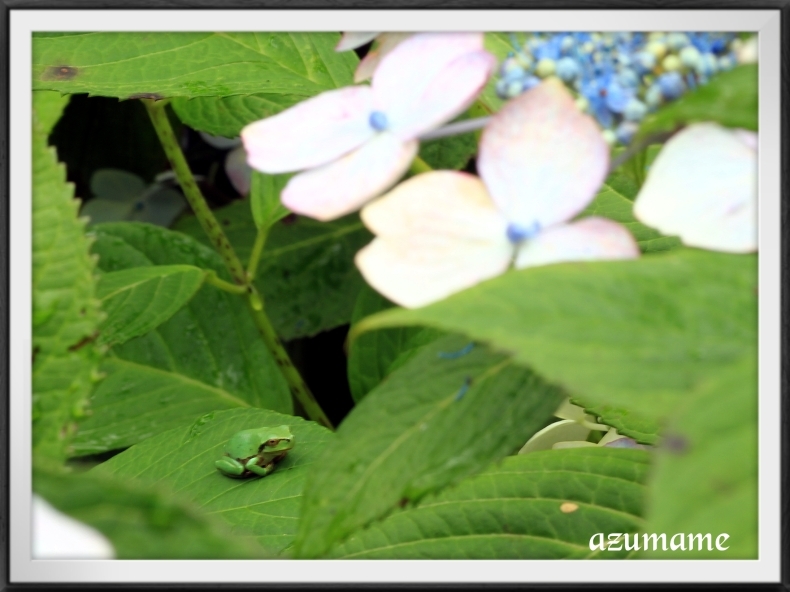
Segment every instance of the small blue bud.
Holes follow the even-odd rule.
[[[580,68],[576,60],[570,57],[563,57],[557,62],[555,71],[557,76],[563,81],[567,83],[573,81],[580,73]]]
[[[514,223],[509,224],[506,231],[507,237],[510,242],[514,244],[518,244],[537,235],[541,227],[539,221],[534,221],[530,227],[521,226]]]
[[[520,95],[523,90],[523,83],[522,79],[515,79],[513,80],[506,80],[507,85],[506,94],[506,98],[514,98],[519,95]]]
[[[638,88],[640,81],[639,77],[633,69],[629,68],[625,68],[617,75],[617,80],[622,87],[634,89]]]
[[[371,111],[369,118],[369,123],[372,128],[377,131],[382,131],[386,129],[388,125],[388,121],[385,113],[378,111]]]
[[[500,75],[504,78],[510,80],[522,77],[526,72],[519,62],[517,58],[513,57],[514,58],[509,58],[503,61],[500,71]]]
[[[530,75],[525,77],[522,81],[522,90],[527,91],[539,85],[541,81],[539,77],[532,75]]]
[[[572,35],[567,35],[562,38],[560,47],[561,51],[566,54],[570,52],[576,45],[576,41]]]
[[[632,60],[630,56],[624,51],[618,53],[615,59],[617,63],[620,68],[626,68],[632,65]]]
[[[735,67],[736,63],[735,58],[730,55],[724,55],[719,58],[718,63],[719,70],[724,71],[730,70]]]
[[[644,51],[642,51],[634,55],[634,64],[638,72],[643,74],[652,71],[656,65],[656,57],[651,53]]]
[[[658,79],[657,82],[664,98],[668,100],[673,100],[679,98],[685,90],[685,86],[681,75],[676,71],[662,74]]]
[[[657,83],[649,87],[645,94],[645,101],[647,105],[651,108],[656,108],[662,103],[663,97],[661,89]]]
[[[721,38],[717,38],[711,42],[711,50],[714,54],[718,55],[723,53],[727,48],[727,44],[725,40]]]
[[[611,82],[606,89],[606,105],[613,113],[622,113],[626,106],[630,101],[633,96],[633,90],[623,88],[618,82]]]
[[[642,120],[647,113],[647,106],[641,101],[636,98],[632,98],[623,111],[623,115],[626,120],[637,122]]]
[[[672,32],[667,35],[666,42],[669,48],[674,51],[678,51],[690,44],[689,37],[685,33],[679,32]]]
[[[616,138],[619,142],[625,145],[629,144],[638,130],[638,124],[631,121],[622,121],[615,131]]]

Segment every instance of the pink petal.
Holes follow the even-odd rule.
[[[400,43],[407,38],[413,35],[413,33],[383,33],[378,36],[378,46],[368,52],[358,65],[354,75],[354,82],[359,83],[371,78],[384,56],[391,52]]]
[[[757,250],[757,163],[756,140],[743,131],[734,132],[711,122],[689,126],[671,138],[666,144],[652,165],[646,180],[635,201],[634,214],[641,221],[667,235],[678,235],[685,245],[727,252],[749,252]]]
[[[392,131],[405,139],[410,139],[456,116],[467,108],[485,83],[495,64],[495,59],[483,50],[483,36],[479,33],[428,33],[415,35],[405,40],[383,58],[373,77],[372,87],[374,91],[376,109],[383,111],[386,115]]]
[[[271,174],[301,170],[325,164],[360,146],[375,134],[368,121],[372,103],[372,92],[369,87],[355,86],[325,92],[273,116],[250,124],[242,130],[241,137],[248,155],[248,162],[254,169]]]
[[[372,41],[380,34],[377,32],[357,32],[344,32],[335,49],[338,52],[343,52],[360,47]]]
[[[393,135],[385,132],[378,135],[360,148],[325,166],[301,173],[292,178],[281,193],[281,201],[290,210],[324,221],[334,219],[354,211],[389,187],[399,179],[408,168],[418,150],[418,141],[402,142]]]
[[[571,95],[557,79],[550,79],[507,103],[493,118],[482,134],[477,167],[494,201],[509,220],[521,226],[530,227],[536,222],[543,228],[568,220],[581,211],[592,200],[606,175],[609,161],[609,149],[593,119],[579,111]]]
[[[515,264],[515,268],[521,268],[563,262],[595,260],[628,259],[638,258],[640,254],[638,246],[630,232],[623,226],[613,221],[599,217],[589,217],[570,224],[559,224],[542,231],[535,237],[525,242],[518,252]]]
[[[469,174],[447,171],[437,171],[416,176],[402,183],[385,196],[365,207],[361,213],[362,221],[379,237],[357,254],[356,263],[368,283],[392,301],[407,307],[421,306],[440,299],[502,273],[507,269],[514,250],[505,233],[507,223],[495,208],[478,178]]]

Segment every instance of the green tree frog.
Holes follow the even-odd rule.
[[[231,437],[225,448],[225,456],[214,463],[217,469],[227,476],[237,478],[244,478],[256,475],[263,477],[271,473],[274,469],[276,463],[283,459],[294,446],[295,442],[288,426],[283,425],[278,427],[265,427],[240,431]]]

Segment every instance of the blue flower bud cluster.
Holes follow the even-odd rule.
[[[646,115],[665,103],[675,100],[689,90],[706,83],[717,72],[731,69],[737,65],[735,48],[739,41],[734,33],[653,32],[647,33],[615,32],[595,33],[532,33],[522,45],[511,35],[515,50],[502,62],[496,86],[497,94],[503,99],[512,98],[537,86],[544,77],[555,76],[576,92],[578,106],[597,120],[604,130],[604,135],[610,144],[629,144],[638,129],[639,123]]]

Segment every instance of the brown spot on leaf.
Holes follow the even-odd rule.
[[[46,69],[42,75],[42,80],[51,80],[64,81],[71,80],[79,74],[79,68],[64,65],[52,66]]]
[[[564,513],[571,513],[577,511],[579,507],[577,504],[570,502],[565,502],[560,505],[560,511]]]
[[[689,447],[689,442],[687,438],[678,434],[669,434],[664,439],[662,447],[673,454],[682,455],[686,453]]]

